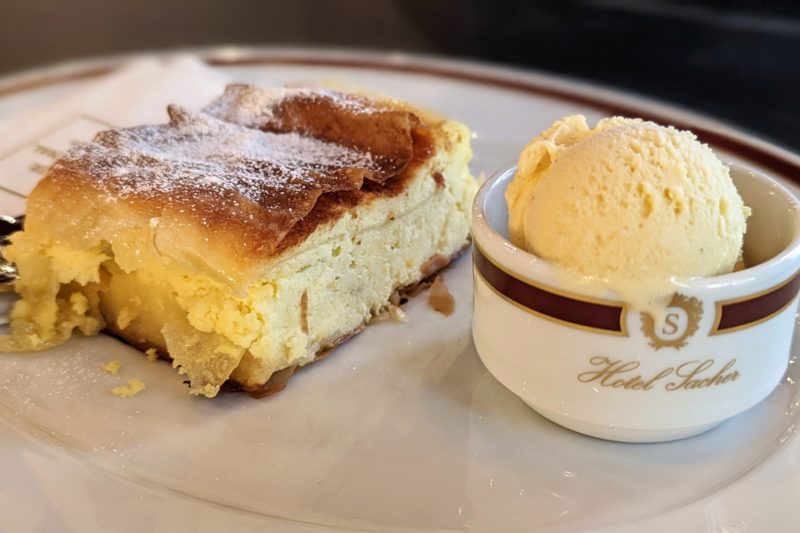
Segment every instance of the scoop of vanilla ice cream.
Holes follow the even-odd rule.
[[[606,282],[622,296],[636,288],[638,282],[649,283],[678,278],[709,276],[730,272],[740,256],[749,209],[745,206],[732,181],[728,169],[705,144],[700,143],[692,133],[640,120],[615,117],[601,120],[593,130],[589,128],[583,116],[575,115],[559,120],[528,144],[520,156],[517,171],[505,195],[509,208],[509,233],[513,243],[537,255],[585,276]]]

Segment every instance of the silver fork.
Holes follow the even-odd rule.
[[[2,254],[3,248],[10,243],[10,236],[14,233],[22,229],[24,221],[24,215],[16,217],[4,215],[0,215],[0,285],[12,285],[19,277],[18,271],[14,265],[6,260]]]

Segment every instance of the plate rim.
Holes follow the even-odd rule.
[[[258,66],[314,66],[386,71],[429,76],[494,87],[542,97],[548,97],[593,108],[603,113],[643,118],[694,132],[700,140],[737,155],[795,183],[800,185],[800,155],[789,148],[749,131],[744,127],[707,115],[694,109],[622,89],[575,77],[485,61],[404,52],[372,51],[343,48],[225,45],[206,46],[129,52],[64,62],[0,75],[0,98],[61,83],[91,79],[109,73],[128,61],[147,58],[165,59],[190,55],[213,67]]]

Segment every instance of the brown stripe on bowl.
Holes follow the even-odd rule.
[[[565,325],[598,333],[621,336],[628,336],[626,324],[627,309],[625,305],[616,302],[584,299],[552,288],[534,284],[527,280],[523,280],[506,271],[488,259],[476,244],[473,248],[473,260],[476,271],[489,287],[508,302],[540,317]]]
[[[800,289],[800,273],[796,273],[787,280],[776,286],[756,294],[723,301],[716,303],[716,315],[713,327],[708,335],[716,335],[736,331],[757,325],[780,313],[790,305]]]

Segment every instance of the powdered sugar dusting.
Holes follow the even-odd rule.
[[[226,121],[250,127],[255,127],[270,122],[274,117],[274,110],[287,100],[296,99],[305,99],[310,100],[323,99],[337,108],[352,114],[373,114],[379,112],[378,108],[368,100],[347,95],[336,91],[316,88],[292,88],[270,89],[240,84],[228,85],[224,94],[205,108],[204,112]]]
[[[109,202],[147,200],[149,218],[163,211],[192,213],[193,219],[207,226],[232,223],[259,229],[258,246],[273,250],[295,224],[311,212],[322,194],[360,190],[366,178],[381,185],[393,176],[399,175],[414,155],[410,113],[402,110],[374,110],[364,98],[308,89],[267,90],[234,85],[200,114],[175,106],[168,107],[169,123],[100,132],[92,142],[74,147],[51,168],[54,173],[78,179],[98,192]]]
[[[337,173],[346,169],[359,169],[365,174],[376,170],[371,154],[357,151],[338,145],[292,133],[278,134],[265,132],[225,122],[204,114],[196,114],[173,106],[170,110],[172,121],[167,125],[147,126],[101,132],[92,143],[80,146],[69,153],[58,165],[87,165],[98,181],[112,185],[115,193],[123,195],[162,195],[181,189],[219,189],[235,192],[267,208],[281,206],[262,203],[266,192],[296,192],[320,188],[326,190],[349,189],[354,185],[346,179],[337,179]]]

